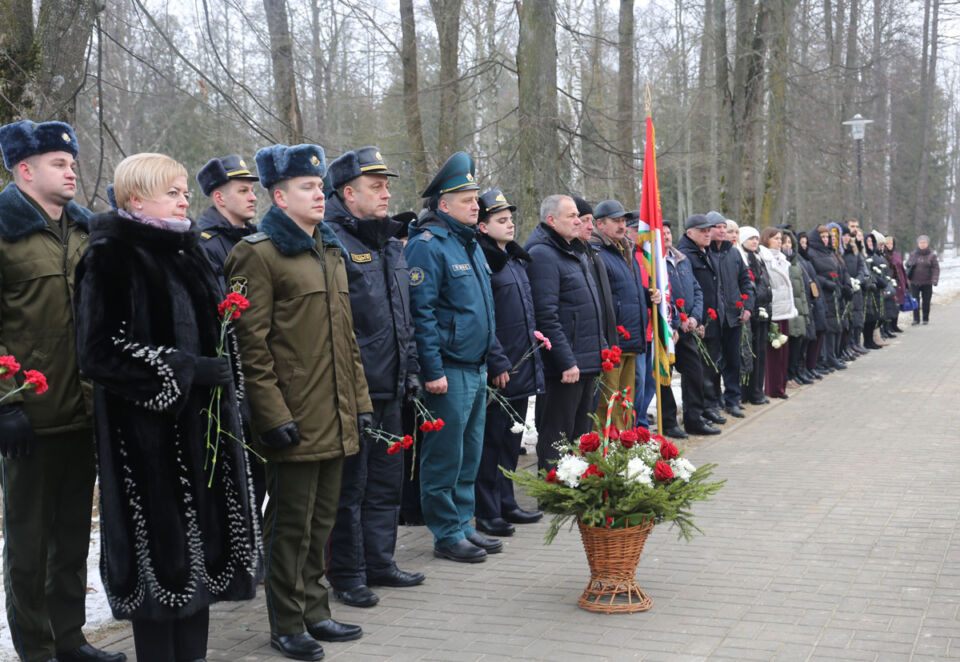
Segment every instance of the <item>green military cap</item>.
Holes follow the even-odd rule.
[[[447,160],[421,195],[424,198],[437,198],[446,193],[457,191],[480,190],[475,178],[475,167],[473,158],[465,152],[456,152]]]

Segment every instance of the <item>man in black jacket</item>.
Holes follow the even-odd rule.
[[[528,269],[538,329],[551,340],[552,349],[544,354],[545,393],[537,398],[536,411],[538,468],[549,468],[558,459],[558,452],[552,445],[563,436],[569,441],[590,430],[595,378],[601,371],[601,351],[607,346],[602,328],[603,316],[601,300],[592,271],[584,256],[585,245],[579,241],[581,222],[574,199],[564,195],[550,195],[541,202],[540,223],[532,232],[525,246],[532,259]]]
[[[409,304],[409,278],[401,240],[395,238],[400,224],[387,215],[390,178],[398,176],[388,170],[377,147],[370,146],[348,151],[330,164],[328,173],[335,191],[326,202],[325,220],[344,246],[354,326],[374,411],[374,427],[391,434],[402,435],[401,407],[404,396],[417,397],[420,391],[417,356]],[[368,588],[375,585],[401,587],[421,584],[425,575],[398,570],[394,560],[403,466],[402,453],[388,454],[382,443],[361,432],[360,453],[345,459],[337,517],[330,539],[327,575],[337,597],[350,606],[371,607],[380,599]]]
[[[256,216],[256,197],[254,186],[258,179],[248,168],[246,163],[240,156],[230,155],[225,157],[211,159],[197,172],[197,180],[204,195],[211,199],[212,205],[200,215],[197,222],[201,232],[201,245],[218,276],[223,280],[223,264],[234,245],[244,237],[257,231],[251,220]]]
[[[749,272],[739,252],[727,238],[727,219],[717,212],[711,211],[705,217],[711,222],[712,234],[708,254],[715,268],[717,287],[717,310],[720,334],[718,344],[710,349],[714,359],[720,369],[723,379],[722,403],[726,412],[737,418],[744,418],[744,413],[740,405],[741,394],[740,377],[740,346],[742,335],[742,324],[750,319],[754,296],[754,289]],[[717,408],[721,403],[720,375],[715,373],[713,377],[713,389],[709,397],[712,405]]]

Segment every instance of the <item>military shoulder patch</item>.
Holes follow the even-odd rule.
[[[424,281],[425,277],[424,271],[420,267],[415,267],[410,269],[409,274],[409,281],[411,286],[418,286]]]
[[[201,237],[206,240],[210,239],[214,236],[213,235],[207,232],[201,232]]]
[[[235,276],[230,279],[229,286],[229,290],[243,296],[247,296],[248,286],[248,279],[244,276]]]
[[[372,261],[372,256],[370,252],[366,253],[350,253],[350,257],[353,262],[358,263],[368,263]]]
[[[429,230],[425,230],[419,235],[419,239],[423,241],[430,241],[433,237],[434,236]]]
[[[250,235],[243,237],[243,240],[249,243],[257,243],[269,238],[269,236],[264,232],[257,232]]]

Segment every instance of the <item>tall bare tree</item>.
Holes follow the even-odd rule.
[[[290,32],[286,0],[263,0],[270,40],[270,53],[274,78],[274,95],[277,111],[283,123],[285,139],[291,144],[303,143],[303,122],[298,98],[293,57],[293,43]]]
[[[634,53],[634,0],[621,0],[619,11],[619,32],[618,55],[619,63],[617,109],[617,135],[619,195],[624,205],[629,209],[634,209],[637,205],[634,165],[634,108],[637,104],[634,81],[635,72]]]
[[[440,61],[439,79],[440,91],[440,105],[438,135],[438,151],[443,160],[458,148],[458,116],[460,95],[459,88],[459,77],[460,19],[462,0],[430,0],[439,39]]]
[[[417,44],[416,27],[413,0],[400,0],[399,6],[402,33],[401,60],[403,72],[403,94],[406,125],[414,171],[414,177],[418,191],[426,187],[429,181],[429,174],[423,132],[419,98],[419,69],[417,57]]]

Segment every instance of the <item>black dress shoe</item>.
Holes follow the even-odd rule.
[[[664,427],[663,435],[667,437],[679,439],[686,439],[689,435],[682,429],[676,425],[670,427]]]
[[[737,418],[744,418],[745,414],[744,410],[738,405],[728,405],[723,409],[729,414]]]
[[[718,410],[710,408],[704,410],[701,416],[708,421],[712,423],[721,424],[725,424],[727,420]]]
[[[493,554],[501,552],[503,546],[501,541],[485,537],[475,533],[466,539],[473,545],[483,550],[488,554]]]
[[[311,637],[316,640],[332,642],[340,642],[349,641],[361,638],[362,634],[362,627],[355,625],[341,623],[331,618],[329,618],[307,626],[307,630]]]
[[[354,588],[334,591],[334,596],[343,603],[350,606],[362,608],[367,608],[372,607],[379,602],[379,597],[365,585],[360,585]]]
[[[434,548],[434,555],[439,558],[445,558],[453,561],[467,563],[478,563],[486,560],[487,552],[483,549],[465,539],[461,539],[452,545]]]
[[[112,653],[95,648],[89,644],[85,644],[69,651],[58,652],[56,659],[60,662],[126,662],[127,656],[121,652]]]
[[[503,537],[512,536],[515,531],[514,526],[501,517],[488,519],[477,517],[475,527],[477,530],[490,535]]]
[[[374,586],[401,587],[409,587],[421,584],[425,579],[424,573],[412,573],[403,571],[395,567],[388,572],[375,575],[367,574],[367,586]]]
[[[324,653],[322,646],[307,632],[293,635],[279,635],[272,632],[270,643],[271,647],[278,650],[285,656],[292,659],[313,661],[323,659]]]
[[[425,521],[421,513],[400,512],[399,520],[399,524],[406,526],[425,526]]]
[[[758,406],[767,404],[771,401],[767,398],[763,397],[758,399],[751,399],[747,401],[752,405]]]
[[[519,508],[503,513],[503,519],[512,524],[526,524],[538,522],[543,516],[543,511],[539,510],[533,511],[527,511]]]
[[[789,397],[790,396],[786,393],[784,393],[779,395],[773,396],[780,399],[788,399]]]
[[[685,422],[684,425],[686,432],[692,435],[698,435],[707,436],[720,434],[721,430],[712,426],[702,419],[695,421]]]

